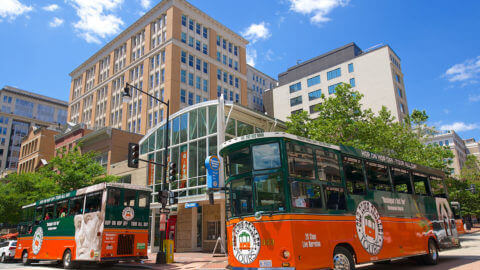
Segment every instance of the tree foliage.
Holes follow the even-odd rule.
[[[341,144],[389,156],[411,162],[443,170],[447,173],[451,172],[448,166],[453,154],[447,147],[432,145],[425,145],[423,141],[426,135],[432,133],[433,129],[426,125],[428,117],[425,111],[414,110],[410,116],[406,118],[405,122],[399,122],[384,105],[381,110],[376,114],[370,109],[361,108],[363,95],[357,91],[353,91],[349,84],[341,84],[335,88],[336,94],[327,98],[322,94],[322,102],[314,108],[318,115],[314,120],[304,111],[290,116],[287,122],[287,132],[312,139],[334,144]]]
[[[0,180],[0,223],[4,223],[15,224],[19,222],[21,213],[21,207],[33,202],[72,190],[98,183],[114,181],[118,180],[117,176],[106,175],[106,170],[95,159],[97,153],[91,152],[82,154],[77,146],[73,150],[67,153],[63,149],[57,156],[50,160],[48,165],[41,168],[36,173],[10,174],[5,178]]]
[[[480,162],[478,158],[473,155],[467,155],[466,161],[464,166],[461,171],[460,177],[463,181],[467,181],[471,183],[473,183],[480,184]]]
[[[469,181],[464,181],[452,178],[448,178],[446,182],[449,193],[449,199],[452,201],[456,201],[460,203],[461,209],[461,214],[463,217],[468,216],[480,216],[480,194],[478,193],[478,189],[480,186],[478,183],[476,184]],[[475,193],[470,189],[472,184],[475,185]]]

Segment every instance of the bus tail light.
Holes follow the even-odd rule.
[[[283,258],[285,259],[289,259],[290,255],[290,252],[287,250],[283,250],[282,255]]]
[[[9,246],[9,250],[15,250],[17,248],[14,246],[10,247]]]

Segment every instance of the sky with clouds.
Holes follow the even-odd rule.
[[[274,78],[298,61],[304,61],[353,41],[364,50],[378,44],[389,44],[401,58],[409,109],[425,109],[430,117],[429,123],[440,129],[455,129],[464,138],[474,137],[480,140],[480,50],[478,32],[480,28],[480,1],[466,1],[454,5],[448,0],[437,0],[434,5],[429,1],[399,0],[384,1],[372,0],[251,0],[236,1],[219,0],[190,0],[192,4],[250,41],[247,50],[247,62]],[[3,35],[1,46],[0,86],[9,85],[62,99],[68,100],[70,84],[69,73],[109,41],[141,16],[160,0],[0,0],[0,31]]]

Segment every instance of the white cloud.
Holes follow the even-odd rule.
[[[312,15],[310,22],[318,24],[326,22],[331,20],[327,16],[332,10],[338,7],[343,7],[347,6],[350,0],[288,0],[290,3],[290,10],[300,13],[304,15]]]
[[[446,71],[444,75],[448,81],[453,82],[472,82],[470,83],[476,82],[476,80],[480,75],[480,56],[475,57],[477,58],[467,60],[462,63],[456,64],[451,67]]]
[[[113,14],[107,14],[120,6],[123,2],[123,0],[70,0],[73,6],[76,10],[77,15],[81,18],[79,21],[73,24],[74,28],[78,31],[80,36],[85,39],[89,43],[100,43],[103,38],[117,34],[120,30],[120,28],[124,23],[121,18]]]
[[[472,102],[476,102],[480,101],[480,94],[476,95],[469,95],[469,101]]]
[[[257,42],[259,40],[264,40],[270,37],[271,35],[266,23],[264,22],[260,22],[259,24],[255,24],[255,23],[252,24],[246,29],[242,32],[242,35],[253,44]]]
[[[57,17],[53,17],[55,18],[49,23],[49,26],[54,28],[59,26],[63,24],[64,22],[64,20]]]
[[[247,64],[249,64],[251,66],[255,66],[257,57],[257,51],[255,49],[251,48],[247,48],[247,56],[246,54]]]
[[[27,6],[23,4],[17,0],[2,0],[0,4],[0,17],[3,18],[8,18],[9,20],[13,20],[18,16],[29,12],[33,10],[33,6]]]
[[[143,9],[147,9],[149,8],[151,4],[151,0],[141,0],[140,3],[141,1],[141,5]]]
[[[452,124],[443,125],[439,128],[442,130],[453,130],[457,132],[474,130],[477,129],[479,129],[480,127],[479,125],[474,123],[470,124],[467,124],[463,122],[455,122]]]
[[[50,11],[51,12],[55,11],[59,9],[59,6],[55,4],[50,4],[52,5],[45,6],[42,8],[46,11]]]

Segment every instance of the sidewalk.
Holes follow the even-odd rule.
[[[192,270],[197,269],[214,270],[221,269],[225,269],[228,264],[226,256],[217,255],[216,254],[214,258],[211,253],[189,252],[191,253],[174,253],[174,264],[160,265],[155,264],[156,257],[156,253],[149,254],[149,259],[144,261],[144,263],[139,263],[119,264],[123,267],[126,267],[135,265],[137,267],[142,267],[146,269],[190,269]]]

